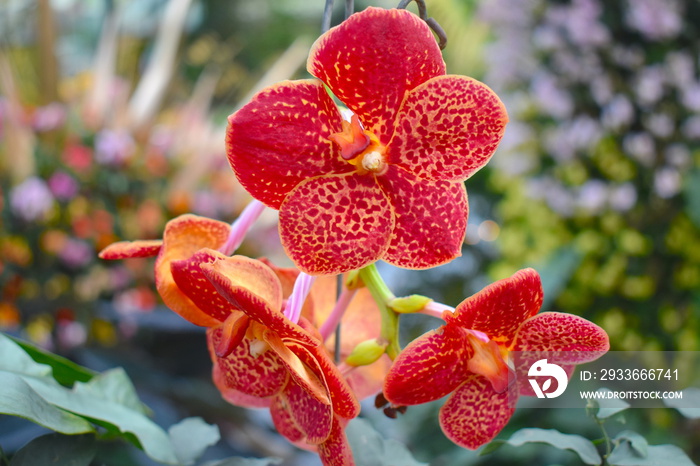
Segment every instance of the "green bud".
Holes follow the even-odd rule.
[[[360,276],[360,269],[354,270],[347,273],[345,281],[345,286],[350,290],[360,288],[364,286],[364,284]]]
[[[352,352],[347,358],[345,362],[351,366],[362,366],[371,364],[380,358],[385,352],[387,345],[386,343],[381,344],[375,339],[371,339],[360,343],[354,348]]]
[[[414,313],[421,310],[433,300],[425,296],[415,294],[410,296],[394,298],[388,302],[388,307],[398,313]]]

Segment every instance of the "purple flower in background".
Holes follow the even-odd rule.
[[[56,102],[37,108],[33,116],[32,125],[35,131],[40,132],[50,131],[58,128],[63,125],[66,119],[66,109],[62,104]]]
[[[591,212],[596,213],[600,212],[604,207],[608,198],[608,188],[607,183],[597,179],[586,181],[580,188],[578,194],[577,202],[579,206]]]
[[[95,255],[93,248],[88,245],[85,241],[78,240],[70,237],[65,243],[64,247],[59,251],[58,256],[61,261],[67,266],[76,269],[84,266],[90,262]]]
[[[95,159],[97,163],[109,166],[117,166],[121,165],[131,156],[135,149],[135,144],[133,138],[126,130],[120,129],[115,130],[107,129],[103,129],[96,135],[95,144]]]
[[[681,3],[675,0],[628,0],[625,18],[627,24],[632,28],[637,30],[649,39],[654,40],[670,39],[675,37],[681,32],[683,25],[682,17],[683,13]]]
[[[623,212],[627,211],[633,207],[637,200],[637,191],[633,184],[628,182],[612,188],[610,194],[609,200],[611,208],[619,212]]]
[[[62,201],[68,201],[75,197],[78,192],[79,186],[75,179],[67,173],[62,171],[57,171],[48,179],[48,185],[55,198]]]
[[[26,221],[33,221],[43,219],[52,207],[55,199],[45,181],[35,176],[27,178],[20,184],[11,189],[9,196],[10,206],[13,213]]]
[[[681,188],[681,177],[679,172],[675,168],[669,167],[665,167],[655,172],[654,183],[654,189],[657,195],[662,198],[669,198],[677,194]]]
[[[627,97],[621,94],[617,94],[603,109],[601,120],[604,127],[614,130],[618,130],[629,125],[634,120],[635,112],[633,105]]]

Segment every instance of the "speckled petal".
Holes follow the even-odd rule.
[[[495,151],[503,135],[508,118],[504,105],[492,90],[482,83],[464,76],[448,75],[433,78],[408,93],[399,113],[394,136],[388,146],[388,163],[395,164],[423,179],[453,181],[463,181],[485,165]]]
[[[536,271],[528,268],[519,271],[512,276],[498,281],[488,286],[459,304],[453,314],[445,313],[444,317],[446,321],[466,328],[483,332],[491,339],[506,347],[510,347],[517,331],[524,321],[537,313],[542,305],[543,293],[540,277]]]
[[[171,262],[171,271],[173,279],[179,290],[189,298],[201,312],[220,322],[224,322],[235,307],[218,293],[212,284],[201,271],[201,265],[205,263],[211,263],[227,257],[220,252],[205,248],[197,252],[188,258]]]
[[[551,312],[546,312],[537,315],[524,322],[518,331],[513,346],[513,351],[553,352],[564,353],[557,359],[561,363],[565,362],[575,364],[593,361],[609,350],[609,339],[607,333],[597,325],[581,317],[571,314]]]
[[[375,133],[383,144],[387,144],[393,132],[396,113],[407,92],[431,78],[445,73],[445,66],[440,50],[430,29],[420,18],[406,10],[374,8],[370,7],[360,13],[355,14],[320,37],[313,46],[307,64],[309,72],[325,82],[340,100],[359,116],[366,129]]]
[[[217,365],[214,365],[212,372],[212,379],[215,385],[220,392],[223,399],[234,406],[253,408],[265,408],[269,407],[274,397],[269,397],[263,398],[251,396],[234,389],[227,387],[225,383],[226,378],[225,375]]]
[[[468,376],[464,384],[455,391],[440,409],[439,419],[442,430],[448,438],[458,445],[470,449],[475,449],[492,440],[506,425],[514,412],[511,403],[517,398],[517,394],[514,390],[498,393],[493,390],[490,383],[485,377],[473,374]]]
[[[313,347],[303,346],[289,341],[287,345],[304,363],[308,367],[319,377],[327,388],[330,394],[334,413],[345,418],[350,419],[359,415],[360,409],[360,405],[352,390],[341,374],[336,365],[331,361],[325,348],[320,345]]]
[[[302,432],[292,416],[285,397],[283,396],[273,397],[270,407],[270,412],[273,423],[278,432],[293,443],[303,441],[306,435]]]
[[[241,256],[234,257],[218,260],[211,264],[202,264],[201,269],[203,273],[221,295],[236,307],[246,313],[252,319],[271,329],[283,337],[302,341],[308,344],[317,344],[318,342],[299,326],[293,323],[283,315],[281,308],[282,303],[281,286],[278,279],[271,269],[261,262]],[[254,281],[257,276],[260,282]],[[240,266],[246,264],[245,268]]]
[[[336,175],[312,178],[302,183],[290,193],[280,209],[280,236],[286,252],[299,269],[311,275],[335,274],[358,269],[379,259],[388,246],[389,235],[393,228],[393,212],[386,197],[371,175],[354,174]]]
[[[354,466],[355,464],[350,446],[346,437],[344,427],[345,422],[334,416],[331,432],[327,440],[322,443],[318,446],[318,453],[324,466]]]
[[[231,167],[244,188],[255,198],[272,208],[278,209],[286,196],[296,185],[307,178],[324,174],[348,172],[355,168],[341,159],[328,137],[342,130],[342,119],[337,108],[320,81],[316,80],[284,81],[267,88],[253,97],[252,101],[230,116],[226,139],[227,153]]]
[[[467,225],[468,207],[466,190],[462,182],[431,181],[420,179],[401,169],[391,166],[387,173],[377,178],[390,199],[396,215],[395,226],[388,250],[382,259],[396,266],[413,269],[420,269],[438,266],[460,256]]]
[[[182,291],[175,282],[171,270],[171,262],[190,258],[194,253],[203,248],[217,249],[226,243],[230,230],[230,225],[213,219],[187,214],[178,217],[168,222],[165,228],[162,247],[155,263],[155,280],[157,289],[166,305],[187,320],[195,324],[208,327],[218,325],[221,321],[204,313]]]
[[[222,386],[235,390],[254,397],[268,397],[279,393],[284,387],[288,379],[288,370],[274,351],[268,351],[253,357],[250,352],[251,339],[245,338],[227,357],[219,358],[216,354],[215,349],[222,337],[221,327],[207,329],[207,341],[210,355],[218,371]]]
[[[282,364],[284,364],[294,382],[302,386],[306,392],[313,396],[321,403],[330,405],[331,403],[326,385],[315,367],[310,367],[293,351],[290,348],[277,334],[266,329],[263,334],[263,339],[277,355]]]
[[[427,333],[410,343],[397,357],[386,378],[384,388],[384,394],[387,400],[397,405],[414,405],[428,402],[441,398],[454,390],[462,383],[469,372],[466,366],[473,352],[464,330],[456,326],[446,325]]]
[[[132,258],[143,258],[156,256],[159,252],[163,243],[162,240],[138,240],[136,241],[122,241],[111,244],[102,250],[99,254],[100,259],[113,260]]]
[[[314,444],[318,444],[326,440],[330,434],[333,420],[333,411],[330,405],[320,401],[294,380],[290,380],[282,394],[280,395],[284,401],[294,422],[305,435],[307,443]]]

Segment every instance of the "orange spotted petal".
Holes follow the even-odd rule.
[[[355,464],[350,446],[346,437],[344,428],[346,421],[334,416],[331,432],[327,439],[318,446],[318,453],[324,466],[354,466]]]
[[[297,423],[291,413],[285,396],[278,396],[273,398],[269,408],[273,423],[278,432],[293,443],[297,443],[303,441],[305,437],[305,433],[301,431]]]
[[[330,393],[331,401],[334,413],[345,418],[350,419],[359,415],[360,409],[360,405],[355,395],[335,364],[331,361],[327,352],[323,346],[319,345],[312,347],[303,346],[293,342],[288,342],[287,345],[304,363],[308,367],[319,377],[325,385]]]
[[[262,398],[249,395],[237,390],[227,387],[225,382],[226,376],[218,366],[214,364],[212,372],[212,379],[215,385],[220,392],[223,399],[234,406],[253,408],[265,408],[269,407],[274,397],[268,397]]]
[[[384,387],[384,394],[387,400],[397,405],[413,405],[429,402],[440,398],[453,391],[463,382],[468,373],[467,364],[473,353],[465,331],[457,326],[446,325],[427,333],[410,343],[399,355],[387,375]]]
[[[394,122],[397,112],[406,92],[431,78],[445,73],[445,66],[440,50],[430,29],[421,19],[406,10],[374,8],[370,7],[360,13],[355,14],[320,37],[313,46],[307,64],[309,72],[326,83],[335,95],[357,115],[368,130],[376,134],[384,145],[388,143],[394,130]]]
[[[173,279],[179,290],[203,313],[219,322],[226,321],[235,307],[218,293],[211,283],[202,272],[201,265],[214,262],[228,257],[212,249],[205,248],[195,253],[187,259],[172,261],[170,265]]]
[[[187,320],[197,325],[206,326],[216,326],[222,321],[204,313],[176,284],[170,267],[173,262],[190,258],[194,253],[203,248],[217,249],[223,245],[229,237],[230,225],[219,221],[189,214],[178,217],[168,222],[165,228],[162,247],[155,263],[155,275],[156,287],[164,302],[167,306]]]
[[[546,312],[537,315],[524,322],[517,333],[513,347],[513,351],[552,352],[561,353],[556,359],[561,363],[577,364],[593,361],[609,350],[609,339],[607,334],[603,329],[591,322],[581,317],[571,314],[551,312]]]
[[[263,334],[264,341],[269,345],[271,349],[278,357],[281,362],[285,366],[295,383],[301,385],[304,389],[307,392],[321,403],[331,406],[331,403],[327,389],[324,382],[315,371],[315,368],[307,366],[303,360],[275,333],[269,330],[265,330]]]
[[[229,117],[226,141],[229,162],[239,181],[252,196],[272,208],[279,209],[286,195],[298,184],[305,179],[323,174],[353,171],[354,167],[338,157],[328,137],[342,130],[342,119],[336,106],[319,80],[286,81],[267,88],[259,93],[246,105]]]
[[[258,261],[241,256],[234,256],[229,258],[222,259],[210,264],[202,264],[201,268],[203,273],[221,295],[236,307],[246,313],[250,318],[277,333],[283,337],[301,341],[311,345],[319,343],[299,326],[293,323],[282,314],[282,294],[279,280],[269,267]]]
[[[496,149],[503,135],[508,118],[504,105],[492,90],[478,81],[464,76],[448,75],[436,77],[422,84],[408,93],[399,113],[394,136],[388,147],[388,163],[395,164],[421,178],[433,180],[463,181],[486,164]]]
[[[512,401],[517,399],[517,393],[512,385],[510,390],[499,393],[493,390],[489,381],[483,376],[472,374],[467,377],[465,382],[450,396],[440,410],[439,419],[442,430],[448,438],[458,445],[470,449],[475,449],[493,439],[506,425],[514,412]]]
[[[506,279],[500,280],[488,286],[459,304],[454,312],[443,314],[446,322],[458,325],[468,329],[477,330],[484,333],[492,340],[508,348],[512,342],[518,329],[524,321],[537,313],[542,305],[543,293],[540,277],[534,269],[523,269]]]
[[[207,342],[211,358],[215,365],[215,375],[222,387],[240,392],[246,395],[261,398],[275,395],[283,389],[289,377],[287,368],[274,351],[266,351],[255,356],[251,355],[250,347],[252,340],[245,338],[225,357],[218,357],[215,350],[220,344],[223,337],[221,327],[207,329]]]
[[[100,259],[113,260],[132,258],[143,258],[156,256],[159,252],[162,246],[162,240],[138,240],[136,241],[122,241],[111,244],[102,250],[99,254]]]
[[[394,265],[406,268],[419,269],[434,267],[450,261],[461,254],[461,247],[465,236],[468,212],[467,194],[462,182],[430,181],[417,178],[402,169],[390,167],[386,174],[378,179],[391,201],[396,216],[394,229],[388,250],[382,259]]]
[[[316,177],[303,182],[292,191],[280,208],[280,232],[282,243],[288,255],[301,270],[311,275],[335,274],[358,269],[378,260],[387,248],[390,234],[393,228],[393,212],[385,195],[375,182],[372,176],[354,174]]]
[[[296,425],[305,435],[307,443],[314,444],[318,444],[326,440],[330,436],[333,419],[333,409],[329,404],[319,401],[317,397],[313,396],[301,385],[291,379],[284,391],[280,396],[284,401],[291,417]]]
[[[215,348],[215,352],[218,357],[226,357],[241,343],[248,329],[250,320],[248,316],[241,311],[233,311],[220,327],[221,329],[221,336]]]

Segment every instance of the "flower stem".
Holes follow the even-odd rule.
[[[321,327],[319,331],[324,341],[334,332],[349,304],[356,292],[356,289],[348,289],[344,287],[333,309],[328,317]]]
[[[244,209],[235,221],[231,225],[231,229],[227,241],[220,249],[221,252],[227,255],[231,255],[241,244],[245,236],[253,224],[265,209],[265,205],[256,200],[252,200]]]
[[[284,314],[288,319],[294,323],[298,323],[303,305],[310,290],[316,278],[305,273],[300,272],[295,282],[293,290],[288,299],[287,304],[284,310]]]
[[[381,320],[380,338],[388,343],[386,350],[387,355],[393,360],[401,350],[398,339],[398,315],[388,307],[388,303],[395,297],[383,280],[377,269],[375,264],[372,264],[359,270],[360,277],[365,285],[370,291],[380,311],[381,316]]]
[[[605,420],[599,418],[595,415],[593,415],[593,418],[600,428],[603,434],[603,437],[605,441],[606,448],[606,452],[603,461],[603,466],[608,464],[607,458],[608,459],[612,451],[612,445],[610,437],[605,428],[604,423],[605,425]]]

